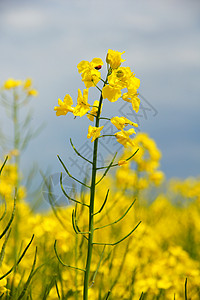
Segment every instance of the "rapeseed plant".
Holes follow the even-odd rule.
[[[199,178],[189,178],[183,181],[175,179],[162,186],[165,177],[160,168],[161,153],[154,140],[145,133],[136,133],[137,124],[123,116],[107,117],[102,105],[108,100],[114,105],[114,101],[128,101],[133,109],[138,113],[140,102],[138,95],[139,81],[128,67],[121,67],[123,52],[109,50],[106,58],[107,68],[107,76],[105,80],[100,77],[104,62],[99,58],[94,58],[91,62],[83,61],[78,64],[78,70],[86,87],[82,92],[79,88],[76,105],[69,94],[65,96],[63,101],[59,99],[55,111],[58,116],[72,114],[75,118],[86,116],[89,123],[87,136],[93,146],[93,159],[89,160],[81,154],[70,140],[73,150],[92,167],[91,182],[78,180],[70,173],[63,160],[59,158],[65,172],[83,186],[80,195],[75,192],[73,198],[64,188],[62,172],[60,178],[61,190],[69,204],[64,207],[54,206],[53,193],[48,193],[53,210],[44,212],[34,212],[25,200],[29,195],[25,187],[21,186],[20,157],[31,136],[27,140],[23,135],[19,111],[21,106],[15,107],[17,117],[13,127],[16,134],[9,144],[4,143],[4,150],[10,156],[0,163],[0,298],[5,299],[95,299],[102,300],[109,299],[142,300],[200,299],[200,254],[200,245],[199,241],[200,227]],[[14,113],[14,105],[23,104],[23,100],[37,94],[30,79],[24,81],[8,79],[0,90],[5,106],[11,96],[10,107]],[[124,146],[123,154],[115,155],[109,164],[104,166],[97,163],[98,141],[106,139],[103,126],[106,119],[116,131],[108,136]],[[100,98],[92,103],[89,94],[91,88],[96,88],[100,93]],[[141,219],[143,223],[135,230]],[[44,175],[44,183],[49,185]],[[115,168],[116,172],[109,172]]]
[[[102,79],[100,71],[103,65],[103,61],[99,58],[94,58],[91,62],[83,61],[78,64],[78,70],[86,87],[82,92],[78,89],[77,105],[73,107],[73,101],[69,94],[65,96],[64,101],[58,99],[58,105],[54,109],[58,116],[65,115],[70,111],[76,117],[81,117],[88,114],[90,122],[94,120],[94,126],[89,125],[87,138],[94,142],[93,151],[93,156],[92,161],[87,159],[77,151],[71,140],[71,144],[76,153],[89,164],[91,165],[91,181],[90,185],[86,184],[75,178],[71,175],[60,157],[58,157],[67,174],[82,185],[86,187],[90,190],[90,198],[88,203],[82,203],[68,197],[68,198],[76,203],[75,208],[72,213],[72,223],[75,233],[81,235],[87,242],[87,254],[85,266],[83,268],[70,266],[70,267],[83,272],[84,276],[83,299],[88,300],[89,287],[93,282],[90,277],[92,260],[93,248],[97,246],[104,246],[95,275],[100,266],[104,251],[107,245],[115,246],[130,236],[138,226],[140,222],[127,234],[119,240],[114,242],[98,242],[94,240],[95,231],[110,226],[124,218],[133,203],[125,213],[118,219],[106,225],[99,227],[95,227],[95,216],[101,213],[107,201],[109,194],[109,188],[105,194],[101,209],[95,211],[95,197],[96,187],[104,178],[111,167],[121,165],[114,162],[117,152],[108,166],[97,166],[98,144],[98,139],[109,135],[101,134],[104,125],[100,127],[100,122],[106,117],[101,117],[103,103],[107,98],[110,102],[114,102],[121,98],[126,101],[131,102],[133,109],[138,105],[134,104],[139,102],[137,89],[139,89],[140,81],[131,70],[129,67],[121,67],[121,63],[124,61],[121,57],[122,53],[109,49],[106,57],[107,67],[107,75],[105,80]],[[136,127],[138,125],[124,117],[116,117],[109,120],[119,131],[113,135],[119,143],[126,147],[130,145],[134,145],[133,141],[129,136],[136,133],[134,129],[124,130],[124,127],[129,125]],[[88,217],[88,225],[87,229],[83,231],[79,229],[77,213],[77,208],[78,204],[87,207],[89,212]],[[95,87],[100,93],[99,103],[97,100],[91,106],[88,102],[88,98],[89,88]],[[97,172],[103,169],[105,170],[101,178],[97,180]],[[131,155],[124,160],[130,160],[136,153],[131,153]],[[57,249],[55,241],[55,252],[60,262]],[[96,86],[101,80],[103,83],[103,87]],[[131,95],[124,94],[125,88]],[[62,187],[62,179],[61,184]]]
[[[37,91],[32,88],[32,82],[30,78],[24,80],[26,81],[11,79],[6,80],[0,90],[0,98],[1,102],[5,108],[8,116],[10,119],[13,126],[13,135],[9,136],[7,130],[5,136],[1,131],[1,139],[8,142],[1,145],[2,150],[8,154],[1,168],[1,174],[3,169],[3,174],[0,179],[0,195],[4,205],[4,211],[2,215],[1,220],[5,228],[1,234],[2,243],[1,246],[1,266],[3,269],[6,265],[3,260],[8,240],[13,235],[12,241],[7,253],[8,257],[8,261],[14,258],[13,266],[2,273],[0,279],[5,282],[7,276],[13,271],[14,273],[9,289],[2,289],[1,298],[5,294],[12,298],[13,296],[13,288],[20,282],[21,276],[17,273],[17,268],[32,242],[34,235],[32,236],[31,240],[27,241],[27,245],[22,253],[22,244],[19,243],[19,232],[18,228],[19,222],[19,217],[18,204],[22,201],[25,196],[26,192],[25,188],[21,185],[20,170],[20,155],[27,145],[32,135],[29,128],[30,122],[30,115],[27,116],[22,124],[19,113],[22,106],[26,105],[28,103],[31,96],[37,96]],[[31,272],[29,276],[23,288],[18,297],[22,297],[29,283],[31,276]],[[35,267],[36,255],[36,251],[34,261],[31,271],[32,273]],[[19,246],[21,254],[18,256]],[[14,207],[11,206],[14,198]],[[9,279],[7,284],[9,287]],[[9,160],[9,163],[5,163]]]

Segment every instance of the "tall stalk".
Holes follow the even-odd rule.
[[[20,151],[19,147],[20,137],[19,120],[19,109],[18,100],[18,96],[15,90],[13,92],[13,124],[14,130],[13,145],[13,149],[17,151],[17,155],[14,156],[15,161],[14,162],[16,167],[17,179],[16,186],[18,189],[19,185],[19,173],[20,165],[19,167],[20,159]]]
[[[13,102],[12,106],[13,114],[13,128],[14,132],[13,141],[13,147],[14,151],[17,151],[17,155],[14,156],[14,162],[16,170],[17,177],[16,182],[16,202],[18,203],[19,198],[18,197],[18,189],[20,185],[19,173],[20,167],[19,165],[20,161],[20,157],[19,146],[20,138],[19,119],[19,112],[18,95],[14,89],[13,92]],[[19,217],[18,211],[16,208],[15,217],[14,236],[14,242],[13,253],[16,261],[17,257],[17,250],[19,234],[19,227],[18,229]]]
[[[83,298],[84,300],[88,300],[89,277],[90,273],[90,268],[92,256],[93,245],[94,225],[94,207],[95,193],[96,175],[96,171],[98,147],[98,139],[94,140],[93,157],[92,171],[91,186],[90,196],[89,215],[89,230],[88,243],[87,256],[85,273],[84,280],[84,285]],[[99,127],[99,121],[101,110],[102,102],[103,100],[102,93],[101,93],[98,110],[96,118],[96,122],[95,127]]]
[[[10,79],[8,79],[0,90],[0,101],[5,107],[12,124],[13,129],[13,133],[10,137],[6,132],[6,140],[8,141],[8,145],[4,142],[4,147],[6,151],[10,150],[8,157],[13,160],[15,168],[16,175],[15,188],[15,197],[16,203],[20,201],[18,191],[20,187],[20,156],[25,147],[27,146],[32,136],[32,132],[30,130],[30,118],[28,113],[23,120],[20,115],[21,109],[29,100],[31,96],[37,96],[37,91],[32,89],[30,78],[25,81]],[[15,215],[15,225],[13,229],[14,233],[14,243],[13,252],[16,259],[17,257],[17,247],[19,231],[18,227],[19,215],[16,208]],[[4,134],[1,135],[4,136]]]

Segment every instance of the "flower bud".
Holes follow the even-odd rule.
[[[125,160],[122,160],[118,161],[118,163],[119,166],[126,165],[129,163]]]
[[[107,52],[106,59],[106,63],[109,64],[109,62],[110,62],[108,57],[109,55]]]
[[[120,52],[109,49],[106,57],[106,61],[110,66],[113,69],[117,69],[121,64],[121,63],[125,61],[125,60],[122,59],[121,56],[124,52]]]

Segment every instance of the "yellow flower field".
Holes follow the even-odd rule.
[[[199,196],[200,180],[196,179],[184,181],[172,180],[168,182],[168,189],[161,193],[158,188],[158,182],[154,176],[158,171],[154,169],[155,174],[151,173],[152,180],[147,179],[147,171],[143,178],[139,171],[133,173],[128,171],[127,165],[120,167],[115,175],[106,178],[103,185],[99,185],[97,192],[96,211],[101,206],[104,195],[108,187],[113,186],[110,198],[106,205],[104,219],[97,215],[96,220],[97,227],[103,226],[113,221],[126,211],[134,199],[137,190],[137,200],[122,220],[110,227],[95,231],[95,242],[103,241],[107,243],[113,243],[120,238],[141,220],[142,222],[130,238],[118,245],[105,247],[102,262],[97,274],[93,279],[104,246],[95,246],[92,267],[91,287],[88,292],[91,299],[104,299],[106,292],[111,290],[110,299],[139,299],[143,291],[145,299],[175,299],[184,299],[184,285],[186,277],[188,282],[188,294],[191,299],[199,299],[200,265],[200,245],[199,241],[200,227],[200,209]],[[11,232],[1,258],[1,276],[15,264],[15,254],[13,250],[16,246],[18,258],[34,233],[34,240],[20,263],[8,276],[1,280],[1,292],[14,293],[18,297],[29,276],[33,263],[35,249],[37,245],[37,260],[34,274],[26,293],[31,295],[32,299],[59,299],[58,294],[65,299],[75,299],[81,297],[83,280],[83,272],[61,265],[57,260],[54,250],[54,243],[57,239],[57,251],[65,264],[70,264],[83,269],[85,257],[85,241],[74,233],[71,224],[72,205],[57,211],[59,220],[52,211],[45,213],[37,213],[31,212],[29,206],[24,200],[24,188],[20,188],[22,196],[17,204],[16,210]],[[2,171],[0,182],[1,199],[5,199],[7,204],[6,216],[1,220],[1,230],[6,227],[12,213],[14,188],[17,178],[15,166],[7,164]],[[155,143],[150,139],[149,146],[154,146],[156,161],[152,158],[148,162],[150,166],[140,157],[136,158],[138,166],[142,165],[141,170],[151,169],[153,165],[159,164],[159,157]],[[84,231],[87,221],[84,208],[76,210],[81,222],[77,225]],[[140,141],[146,143],[148,139],[146,133]],[[1,240],[1,250],[6,240],[6,235]],[[18,227],[17,238],[14,228],[17,221]],[[5,209],[3,203],[1,209],[1,217]],[[88,195],[84,195],[84,201],[88,202]],[[141,184],[142,180],[146,180],[148,184]],[[152,199],[152,188],[156,197]],[[173,202],[178,196],[179,202]],[[121,179],[126,177],[126,181]]]

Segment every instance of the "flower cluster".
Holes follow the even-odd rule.
[[[134,158],[134,164],[136,164],[135,171],[131,167],[131,161],[126,162],[126,164],[119,164],[124,166],[118,170],[116,176],[118,184],[127,188],[134,190],[138,189],[141,190],[145,189],[151,183],[158,186],[163,182],[164,176],[163,172],[159,170],[161,155],[161,153],[158,148],[154,140],[149,137],[147,133],[138,133],[136,137],[132,140],[132,144],[125,150],[121,157],[121,161],[124,161],[124,159],[139,149]]]
[[[108,72],[106,80],[102,80],[100,71],[104,65],[102,59],[98,58],[94,58],[91,62],[87,61],[81,61],[78,65],[78,72],[81,73],[82,79],[85,85],[86,89],[83,90],[83,95],[80,89],[78,89],[77,105],[72,107],[73,101],[70,95],[66,94],[63,101],[58,98],[58,106],[53,107],[57,116],[64,115],[71,111],[75,117],[79,116],[81,117],[87,114],[88,119],[93,122],[96,119],[100,119],[101,112],[104,99],[108,99],[110,102],[114,102],[121,98],[123,100],[131,103],[134,111],[138,112],[140,103],[137,90],[140,85],[140,81],[131,70],[129,67],[121,67],[121,63],[125,61],[120,56],[125,52],[120,52],[109,49],[106,57],[106,61],[108,66]],[[131,135],[136,133],[133,127],[127,131],[123,128],[129,125],[137,128],[138,125],[124,117],[119,117],[117,116],[110,119],[111,123],[120,131],[115,133],[114,135],[119,143],[126,147],[134,144],[130,136]],[[101,131],[104,126],[93,126],[89,125],[87,138],[92,138],[92,142],[101,136]],[[101,92],[100,101],[96,100],[91,104],[88,103],[88,90],[92,87],[96,87]],[[96,85],[101,81],[103,83],[103,87],[101,88]]]
[[[196,200],[200,201],[200,178],[190,177],[184,180],[172,179],[170,181],[170,188],[177,196],[177,194],[181,196],[181,200],[184,196],[184,198],[189,199],[198,199]]]
[[[18,87],[22,87],[24,92],[28,95],[26,96],[37,96],[38,94],[37,90],[32,87],[32,80],[29,78],[28,78],[24,81],[20,80],[16,80],[12,78],[10,78],[5,81],[3,86],[2,88],[3,90],[7,90],[14,89]]]

